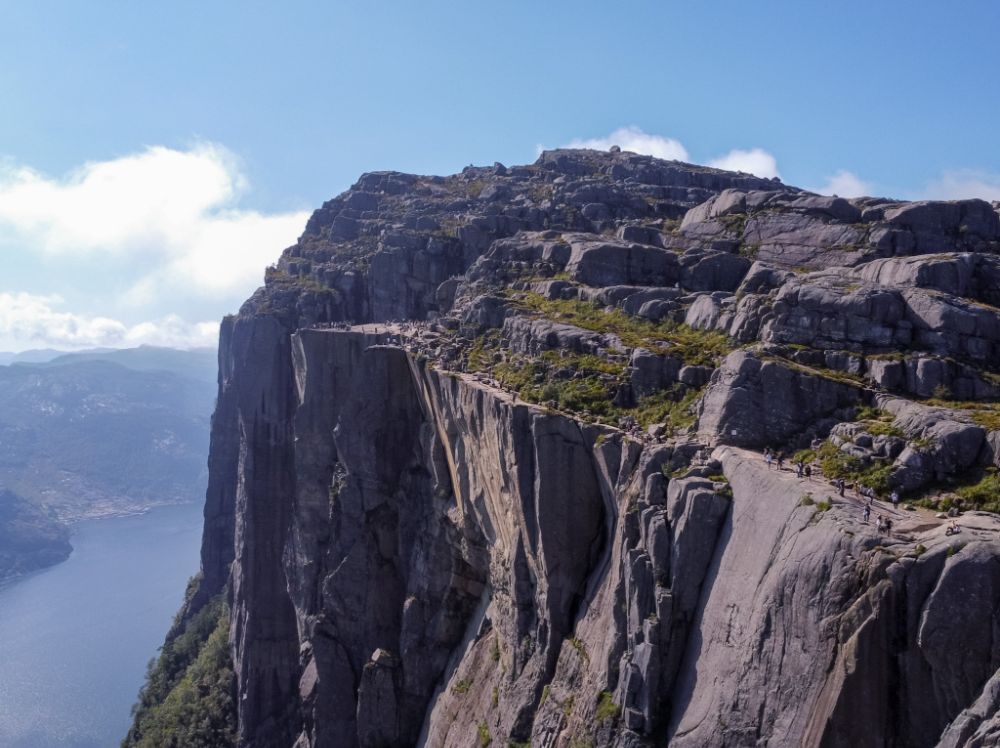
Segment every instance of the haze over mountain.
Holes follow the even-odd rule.
[[[183,350],[143,347],[134,349],[48,354],[43,362],[0,365],[0,504],[4,504],[0,530],[20,539],[13,553],[23,559],[0,559],[9,572],[27,567],[26,553],[44,561],[58,557],[43,550],[51,538],[64,543],[66,533],[60,522],[140,511],[154,505],[199,501],[205,490],[209,418],[215,395],[215,351],[210,349]],[[39,539],[34,543],[29,528]]]

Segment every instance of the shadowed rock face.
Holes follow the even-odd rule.
[[[266,283],[221,330],[219,400],[214,418],[201,585],[187,615],[229,584],[241,746],[461,746],[520,743],[542,746],[746,745],[875,746],[990,745],[997,735],[1000,579],[996,520],[975,514],[958,547],[934,518],[877,506],[897,521],[893,536],[877,535],[854,499],[837,495],[829,483],[771,469],[749,448],[806,446],[831,434],[853,454],[887,460],[891,485],[914,492],[1000,461],[1000,438],[980,417],[997,395],[1000,325],[995,307],[1000,218],[986,202],[920,203],[818,197],[770,180],[617,152],[553,151],[529,166],[472,168],[450,178],[373,173],[314,213],[302,237],[266,275]],[[580,382],[575,365],[594,359],[608,364],[586,386],[607,386],[618,414],[635,413],[664,393],[693,411],[658,438],[547,396],[524,399],[491,379],[493,364],[545,360],[556,383]],[[897,430],[877,444],[851,423],[862,403],[892,414]],[[914,402],[943,388],[969,403]],[[724,337],[728,353],[697,348]]]

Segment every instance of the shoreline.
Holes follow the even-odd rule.
[[[156,509],[198,504],[199,500],[166,502],[128,508],[110,508],[83,515],[77,515],[67,519],[57,515],[56,520],[70,531],[70,551],[65,557],[48,564],[26,571],[13,573],[0,577],[0,593],[39,574],[50,570],[61,565],[71,558],[76,549],[72,544],[72,539],[79,525],[86,522],[141,516],[147,514]]]
[[[193,504],[199,503],[197,499],[188,501],[172,501],[125,508],[118,508],[96,509],[86,513],[67,516],[56,515],[59,522],[71,527],[85,521],[121,518],[143,515],[160,508]]]

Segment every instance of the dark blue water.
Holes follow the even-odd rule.
[[[155,655],[182,599],[187,579],[197,571],[202,520],[201,505],[193,504],[158,508],[140,516],[80,522],[72,539],[74,553],[67,561],[0,590],[0,745],[4,748],[104,748],[117,745],[130,725],[130,710],[144,678],[146,663]]]

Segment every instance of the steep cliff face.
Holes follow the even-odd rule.
[[[1000,244],[1000,215],[987,203],[912,204],[820,198],[771,181],[616,152],[556,151],[528,167],[472,169],[448,178],[373,173],[318,211],[245,308],[223,324],[200,585],[189,612],[229,587],[240,746],[532,746],[749,745],[987,745],[996,737],[1000,524],[988,513],[966,511],[958,541],[932,513],[875,504],[875,512],[896,520],[892,534],[876,533],[853,492],[840,495],[830,480],[839,476],[938,503],[949,482],[973,477],[987,485],[1000,447],[995,418],[1000,318],[991,274]],[[755,449],[811,447],[821,479],[769,467]],[[913,403],[929,386],[937,401]]]

